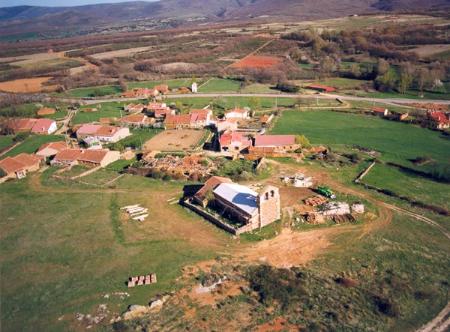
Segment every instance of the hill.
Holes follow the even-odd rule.
[[[123,3],[90,5],[74,7],[52,7],[24,6],[0,8],[0,36],[28,33],[45,33],[54,31],[65,32],[69,30],[74,33],[104,26],[134,21],[153,22],[154,27],[172,25],[179,25],[193,20],[202,22],[209,21],[227,21],[246,20],[254,18],[275,19],[319,19],[379,11],[392,11],[419,10],[442,7],[449,4],[449,0],[431,0],[426,2],[419,0],[343,0],[339,1],[315,0],[282,0],[278,1],[268,0],[163,0],[154,2],[144,2],[140,1]]]

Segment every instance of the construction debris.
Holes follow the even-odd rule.
[[[157,282],[156,275],[156,274],[152,273],[154,274],[150,274],[143,276],[138,276],[130,277],[127,284],[128,288],[132,288],[136,286],[148,285],[153,284]]]
[[[328,202],[330,203],[323,204],[320,209],[320,213],[324,215],[325,216],[333,216],[350,214],[350,207],[348,203],[342,202]]]
[[[148,216],[148,209],[142,207],[138,204],[135,205],[131,205],[127,206],[121,208],[121,210],[125,210],[132,220],[143,222]]]
[[[322,205],[328,202],[328,200],[326,197],[320,196],[315,196],[308,198],[304,200],[305,204],[311,206],[315,207],[318,206]]]
[[[312,186],[313,186],[313,182],[312,177],[307,177],[303,174],[302,173],[298,173],[293,176],[285,176],[281,177],[282,182],[286,184],[291,184],[295,187],[300,188],[308,188]]]

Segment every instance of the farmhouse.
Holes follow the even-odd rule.
[[[56,110],[52,108],[42,108],[37,111],[37,115],[40,116],[52,115],[56,113]]]
[[[445,113],[441,111],[428,111],[427,114],[428,117],[432,123],[433,127],[437,129],[445,129],[450,127],[450,113]]]
[[[101,142],[110,143],[114,143],[119,141],[122,139],[131,135],[129,128],[123,127],[119,127],[104,125],[88,124],[84,124],[76,131],[76,135],[78,140],[83,140],[88,137],[92,137],[96,139]]]
[[[140,113],[144,111],[146,107],[142,104],[134,104],[132,103],[125,106],[124,105],[124,109],[126,112],[133,113]]]
[[[373,107],[372,109],[372,113],[375,115],[381,116],[385,117],[389,115],[389,110],[387,108],[377,107]]]
[[[124,126],[131,127],[148,127],[154,124],[156,120],[152,118],[148,118],[145,114],[139,113],[141,114],[131,114],[120,119],[119,120],[120,124]]]
[[[237,119],[226,119],[222,120],[219,120],[215,121],[215,126],[217,130],[218,133],[228,130],[234,131],[238,129],[238,123]]]
[[[57,130],[57,126],[55,121],[50,119],[43,119],[23,118],[18,119],[14,119],[9,121],[7,125],[8,129],[14,133],[27,132],[31,132],[35,134],[52,134]]]
[[[281,218],[281,207],[279,189],[273,186],[266,186],[259,193],[248,187],[231,182],[231,180],[217,177],[207,182],[194,196],[194,201],[204,206],[208,204],[205,200],[210,201],[216,211],[219,211],[222,216],[226,216],[231,220],[243,224],[239,231],[241,232],[254,230],[265,226]]]
[[[169,86],[164,84],[160,85],[158,85],[153,88],[158,91],[160,92],[158,93],[165,95],[163,94],[168,94],[170,91]]]
[[[3,180],[15,178],[20,179],[26,177],[27,173],[39,170],[41,159],[37,156],[30,154],[22,153],[14,157],[8,157],[0,161],[0,168],[5,174]]]
[[[98,167],[96,166],[104,167],[120,159],[120,151],[111,151],[107,149],[92,150],[80,149],[67,149],[61,151],[57,153],[55,157],[51,162],[52,165],[63,166],[71,166],[79,164],[91,167]]]
[[[328,93],[335,92],[336,90],[336,88],[329,86],[317,84],[313,84],[306,87],[308,89],[315,90],[324,93]]]
[[[123,93],[121,97],[128,98],[149,98],[158,96],[160,93],[159,91],[155,89],[141,88],[136,88],[131,90],[130,90]]]
[[[225,113],[225,118],[228,119],[249,119],[250,117],[250,110],[247,108],[242,109],[240,108],[236,108],[232,110]]]
[[[164,123],[166,129],[181,129],[188,128],[199,129],[209,125],[212,123],[212,111],[207,109],[203,109],[199,110],[192,110],[190,114],[172,115],[167,115]]]
[[[43,144],[36,153],[36,155],[45,158],[51,158],[55,156],[58,152],[68,149],[69,147],[66,143],[66,142],[61,141],[59,142],[51,142]]]
[[[147,106],[147,111],[153,114],[153,116],[157,119],[163,119],[168,115],[174,115],[176,114],[175,110],[174,110],[169,107],[164,103],[149,103]]]
[[[256,151],[264,151],[264,149],[271,150],[277,152],[291,152],[296,150],[301,147],[296,142],[296,137],[293,135],[256,135],[254,139],[253,150]]]
[[[225,131],[221,136],[219,140],[220,148],[221,152],[240,152],[245,149],[252,145],[252,141],[242,133],[233,131]]]

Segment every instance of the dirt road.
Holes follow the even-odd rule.
[[[416,332],[445,332],[450,330],[450,303],[448,303],[444,309],[431,321],[417,330]]]

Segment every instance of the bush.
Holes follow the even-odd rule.
[[[30,133],[28,132],[20,132],[22,133],[18,133],[13,139],[14,142],[19,142],[23,141],[30,136]]]
[[[292,270],[286,269],[278,269],[265,265],[258,266],[250,268],[248,275],[250,286],[260,296],[260,301],[266,305],[271,305],[275,302],[279,303],[283,310],[289,309],[293,305],[297,305],[308,295],[302,284],[302,273],[297,273]]]
[[[300,89],[300,87],[296,85],[288,83],[279,83],[276,85],[276,89],[287,93],[298,93]]]

